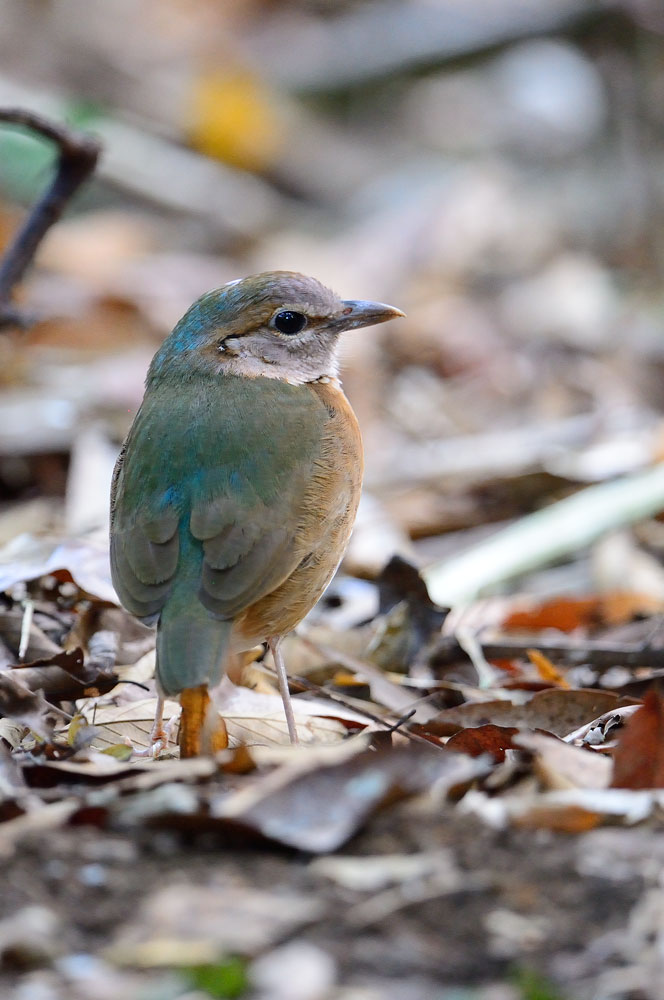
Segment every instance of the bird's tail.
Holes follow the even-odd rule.
[[[215,619],[200,603],[195,593],[184,587],[180,588],[176,585],[161,613],[158,626],[156,650],[156,677],[165,695],[174,695],[186,688],[193,688],[203,684],[212,687],[219,683],[229,651],[232,622]]]

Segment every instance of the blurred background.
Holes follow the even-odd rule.
[[[273,268],[305,270],[347,297],[379,298],[405,309],[407,320],[345,337],[343,382],[361,422],[367,451],[366,496],[346,568],[372,577],[396,550],[423,567],[449,557],[500,526],[589,484],[646,468],[664,454],[664,142],[664,7],[655,0],[158,0],[0,0],[0,104],[34,109],[101,137],[105,148],[97,173],[43,244],[20,300],[40,317],[28,332],[8,331],[0,338],[0,545],[45,533],[70,537],[105,528],[109,479],[114,458],[141,398],[143,377],[155,348],[196,296],[242,274]],[[19,129],[0,128],[0,242],[6,242],[52,175],[53,147]],[[597,553],[589,550],[527,582],[528,589],[584,590],[616,583],[599,577]],[[664,546],[664,528],[652,520],[630,544],[655,561]],[[615,573],[629,584],[625,557]],[[650,590],[664,597],[661,575]]]

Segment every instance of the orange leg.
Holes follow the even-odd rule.
[[[228,737],[225,724],[216,711],[209,697],[207,685],[203,684],[196,687],[184,689],[179,696],[182,707],[179,736],[180,753],[182,758],[195,757],[205,753],[212,754],[228,747]]]

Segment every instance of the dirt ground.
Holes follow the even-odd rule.
[[[405,1000],[439,997],[532,998],[658,997],[657,916],[664,902],[657,876],[664,852],[659,828],[600,829],[578,838],[546,831],[493,830],[448,806],[441,810],[413,802],[384,811],[343,851],[326,859],[327,871],[307,855],[225,842],[215,834],[194,835],[160,829],[136,837],[79,826],[28,838],[5,864],[0,913],[4,921],[17,921],[26,907],[42,907],[56,916],[51,929],[32,955],[26,943],[11,953],[4,933],[5,959],[1,988],[8,1000],[106,997],[118,988],[131,997],[189,997],[181,977],[166,965],[129,972],[108,959],[110,944],[126,937],[127,925],[138,919],[145,932],[159,934],[159,917],[150,917],[145,905],[170,884],[186,897],[194,886],[213,890],[221,916],[226,892],[233,900],[254,892],[269,893],[276,915],[283,899],[315,900],[315,907],[302,926],[282,926],[262,950],[283,955],[292,947],[314,946],[313,956],[331,961],[333,988],[329,996]],[[334,861],[349,858],[434,855],[442,860],[448,875],[437,883],[425,878],[391,890],[363,892],[338,884]],[[307,961],[302,961],[299,975],[307,976]],[[253,934],[246,925],[248,951]]]

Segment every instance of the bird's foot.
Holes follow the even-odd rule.
[[[155,722],[150,733],[150,742],[151,746],[146,750],[146,755],[151,754],[154,759],[158,758],[162,752],[167,750],[173,737],[173,732],[177,723],[178,716],[174,714],[165,726],[160,722]]]
[[[132,748],[133,756],[139,758],[151,757],[157,759],[168,747],[173,738],[173,732],[178,720],[178,715],[173,715],[164,726],[162,713],[163,705],[158,708],[157,716],[150,731],[148,745],[140,749],[136,748],[129,738],[125,739],[126,744]]]

